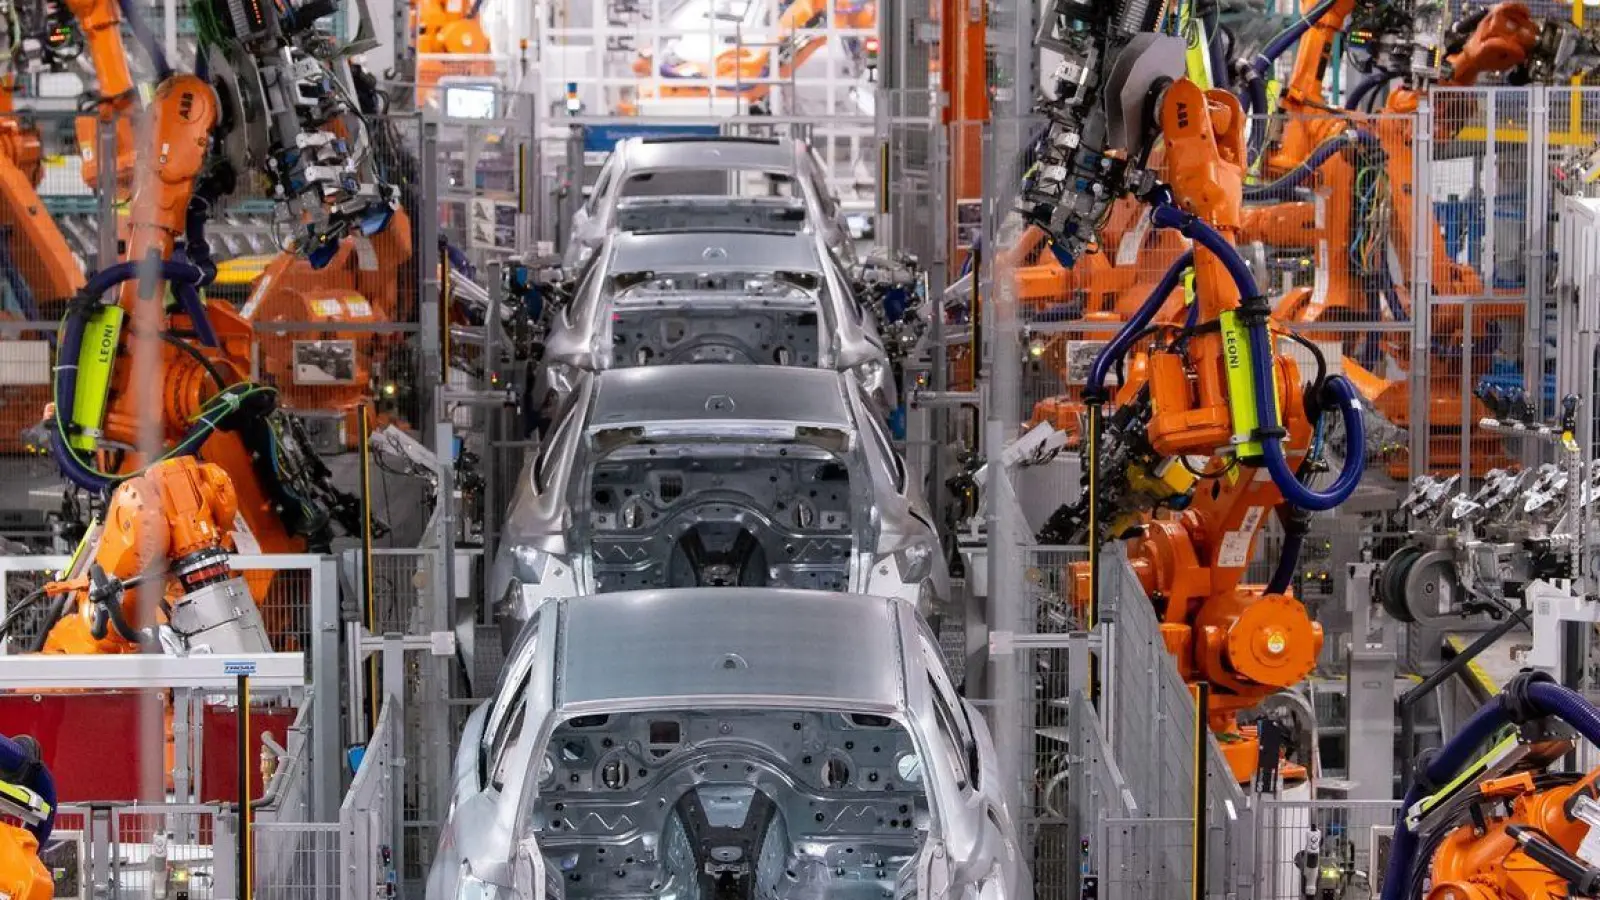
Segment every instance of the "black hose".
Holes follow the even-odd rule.
[[[65,593],[57,595],[52,602],[49,613],[45,617],[43,625],[30,642],[26,652],[34,654],[43,652],[50,633],[55,624],[60,620],[69,596]]]
[[[4,620],[0,622],[0,639],[4,638],[16,624],[21,613],[32,607],[40,599],[45,595],[45,587],[39,587],[25,596],[9,609]]]
[[[1284,332],[1289,338],[1308,350],[1315,360],[1317,373],[1312,383],[1313,394],[1320,392],[1327,378],[1327,361],[1321,349],[1313,342],[1293,330],[1289,330]]]
[[[100,604],[119,636],[131,643],[142,646],[144,643],[144,639],[139,630],[132,627],[123,616],[119,602],[113,601]],[[134,586],[134,582],[124,583],[122,590],[126,591]]]
[[[161,333],[161,339],[189,356],[204,369],[214,384],[217,392],[220,393],[228,387],[216,366],[191,344],[171,332],[165,331]]]

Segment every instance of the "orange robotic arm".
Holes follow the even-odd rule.
[[[227,559],[239,503],[231,481],[221,467],[183,456],[163,461],[120,484],[113,493],[101,523],[90,529],[69,576],[46,587],[47,593],[66,595],[70,607],[50,631],[44,649],[46,653],[110,653],[139,652],[143,640],[140,630],[154,623],[151,613],[141,610],[139,585],[152,580],[160,583],[171,626],[186,639],[222,625],[198,605],[211,601],[219,586],[230,600],[228,622],[261,638],[256,649],[267,648],[249,593],[238,587]]]
[[[109,163],[113,169],[119,194],[124,194],[131,189],[137,160],[133,129],[133,118],[138,109],[139,101],[129,62],[129,53],[121,32],[123,22],[118,0],[66,0],[67,6],[77,20],[86,40],[98,83],[100,95],[96,115],[81,116],[76,123],[83,178],[92,189],[99,186],[101,173],[106,163],[99,159],[98,128],[106,126],[116,128],[117,157]]]
[[[1278,99],[1279,111],[1288,114],[1279,137],[1268,149],[1263,160],[1263,171],[1270,176],[1290,170],[1308,158],[1316,147],[1343,129],[1344,123],[1338,116],[1322,115],[1328,107],[1323,85],[1335,40],[1356,8],[1356,0],[1336,0],[1299,40],[1292,74]],[[1302,13],[1309,15],[1322,5],[1320,0],[1302,0]]]
[[[1108,534],[1137,533],[1127,551],[1134,571],[1157,606],[1164,641],[1187,680],[1211,685],[1206,713],[1235,775],[1244,781],[1254,769],[1258,746],[1252,733],[1237,726],[1237,714],[1309,675],[1321,646],[1322,632],[1284,586],[1265,589],[1241,584],[1258,530],[1285,499],[1277,485],[1250,468],[1261,463],[1234,436],[1240,425],[1232,394],[1240,347],[1235,323],[1246,315],[1265,316],[1263,297],[1243,298],[1228,261],[1197,238],[1194,260],[1197,311],[1194,326],[1164,328],[1140,365],[1131,365],[1111,422],[1110,446],[1098,448],[1101,465],[1113,467],[1097,492]],[[1244,115],[1237,99],[1225,90],[1205,91],[1182,79],[1167,88],[1160,107],[1172,195],[1183,211],[1231,242],[1245,226],[1241,200],[1245,160]],[[1271,370],[1286,457],[1297,461],[1308,451],[1312,428],[1302,401],[1299,371],[1288,357],[1275,357]],[[1090,600],[1090,569],[1082,564],[1074,569],[1074,595],[1080,604]],[[1154,504],[1182,511],[1156,514],[1137,512]]]
[[[11,232],[10,259],[30,259],[34,264],[18,267],[35,299],[60,300],[73,296],[84,283],[81,267],[35,190],[43,175],[39,134],[9,112],[9,88],[0,87],[0,143],[0,232]]]

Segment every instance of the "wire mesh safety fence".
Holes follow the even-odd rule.
[[[1194,825],[1189,818],[1107,818],[1099,831],[1106,863],[1100,874],[1101,888],[1107,898],[1127,898],[1189,895],[1192,891],[1194,872]]]
[[[398,819],[398,801],[405,761],[400,718],[395,709],[393,698],[385,698],[376,725],[339,810],[346,897],[365,897],[396,884]]]
[[[291,554],[241,554],[233,557],[233,572],[244,579],[261,612],[274,652],[291,652],[308,650],[311,638],[313,614],[324,599],[331,605],[332,599],[315,596],[326,587],[317,577],[317,557]],[[67,555],[0,555],[0,621],[18,604],[26,603],[36,612],[19,616],[0,645],[0,655],[26,652],[41,639],[49,607],[42,592],[43,585],[54,580],[72,561]]]
[[[340,823],[298,823],[258,823],[255,827],[257,880],[254,895],[259,900],[337,900],[341,897],[344,860]]]
[[[1255,900],[1290,900],[1307,896],[1376,897],[1387,859],[1388,842],[1392,837],[1398,801],[1322,801],[1261,798],[1257,814],[1258,889]]]
[[[717,6],[713,15],[700,8],[656,0],[612,0],[604,5],[574,5],[540,30],[541,60],[537,76],[544,102],[553,107],[572,104],[588,115],[652,117],[664,115],[718,117],[751,111],[780,116],[870,116],[880,54],[877,5],[849,0],[808,0],[797,5],[768,2]]]
[[[432,859],[450,796],[449,768],[468,715],[475,704],[493,687],[496,673],[488,664],[469,674],[455,654],[440,655],[424,652],[407,652],[402,656],[404,695],[396,697],[391,714],[403,724],[400,740],[405,759],[415,761],[405,768],[397,784],[399,807],[397,811],[404,864],[398,875],[406,883],[422,880]],[[383,550],[373,556],[373,633],[380,635],[434,636],[450,631],[448,609],[440,604],[437,552],[429,550]],[[462,656],[469,660],[481,655],[498,659],[498,631],[473,626],[475,646],[462,648]],[[482,590],[476,584],[462,586],[462,596],[482,597]],[[368,684],[357,682],[359,706],[365,707]],[[360,565],[359,552],[348,556],[353,565]],[[364,627],[369,622],[365,609],[358,614]],[[482,569],[472,568],[470,577],[477,577]]]
[[[55,878],[57,896],[126,900],[143,897],[188,897],[194,900],[238,897],[237,814],[227,806],[144,805],[95,807],[62,806],[51,838],[40,854]],[[332,900],[371,895],[383,882],[375,882],[365,894],[352,893],[351,879],[362,869],[354,864],[353,849],[339,823],[259,822],[253,825],[255,845],[253,895],[264,900]]]

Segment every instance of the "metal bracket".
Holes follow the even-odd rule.
[[[991,631],[988,646],[990,656],[1014,655],[1017,651],[1081,648],[1098,649],[1102,642],[1101,635],[1096,632],[1079,632],[1040,634],[1018,634],[1006,631]]]

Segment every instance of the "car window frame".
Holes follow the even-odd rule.
[[[535,609],[524,628],[525,640],[518,649],[520,654],[509,660],[485,716],[484,731],[479,743],[480,782],[488,784],[495,768],[494,762],[508,745],[502,738],[508,737],[507,732],[512,719],[527,702],[535,664],[541,617],[541,610]]]
[[[948,718],[955,739],[959,744],[957,761],[967,789],[978,791],[983,774],[978,765],[976,734],[960,696],[951,680],[936,641],[931,638],[926,623],[919,621],[918,638],[932,691],[931,699],[936,717],[942,720]]]
[[[550,439],[541,447],[535,459],[532,486],[536,496],[542,497],[546,495],[550,486],[546,469],[548,461],[557,448],[569,440],[571,436],[572,422],[575,417],[580,398],[585,393],[581,384],[568,393],[554,413],[551,420],[556,422],[550,433]]]
[[[616,178],[616,173],[622,167],[617,160],[617,151],[613,151],[612,155],[601,169],[585,206],[585,210],[592,219],[598,214],[601,200],[610,189],[610,185]]]
[[[890,473],[894,477],[897,496],[905,496],[909,482],[908,474],[902,457],[897,453],[889,436],[886,424],[877,415],[868,415],[869,428],[881,452],[885,454]]]

